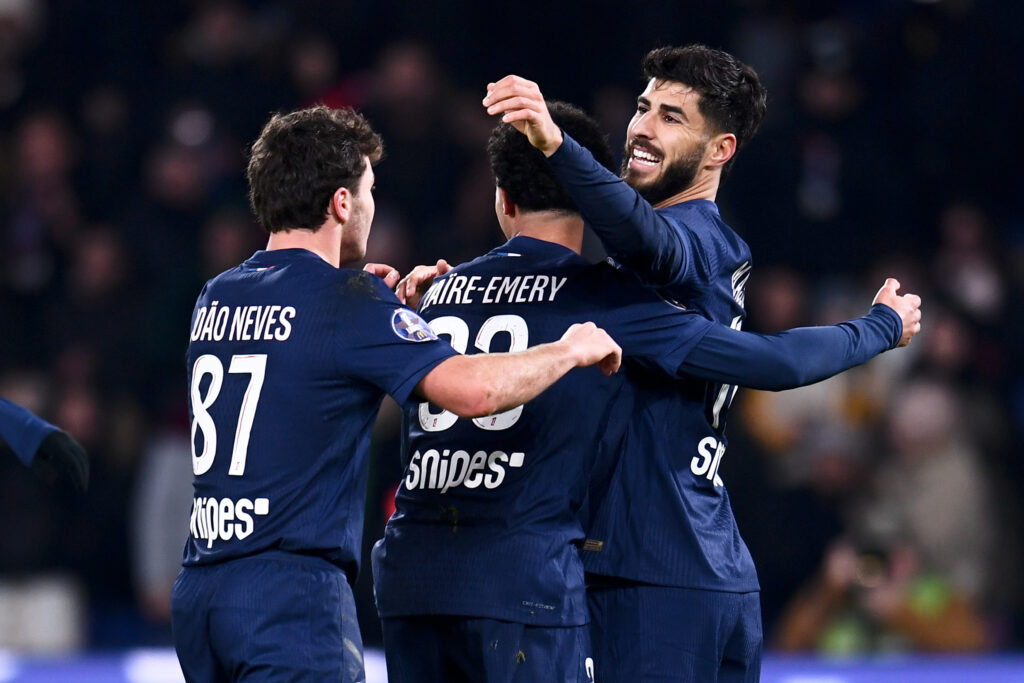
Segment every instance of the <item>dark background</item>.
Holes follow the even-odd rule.
[[[909,574],[892,564],[886,584],[909,590],[934,577],[984,624],[984,648],[1019,649],[1022,644],[1019,493],[1024,477],[1019,459],[1024,410],[1019,299],[1024,281],[1024,173],[1019,162],[1024,105],[1019,51],[1024,12],[1020,3],[953,0],[642,2],[172,2],[134,3],[14,0],[0,9],[0,392],[70,430],[93,455],[93,484],[84,499],[36,483],[11,456],[0,461],[0,575],[15,583],[52,575],[68,577],[86,607],[81,645],[97,648],[168,643],[167,596],[187,524],[190,474],[183,359],[192,304],[204,281],[260,248],[265,238],[248,213],[243,175],[246,150],[269,114],[319,102],[360,107],[384,137],[388,156],[377,168],[377,213],[367,258],[406,270],[418,262],[468,259],[499,243],[484,145],[492,124],[479,104],[488,82],[512,72],[538,81],[546,96],[576,102],[598,117],[618,150],[642,82],[639,60],[653,46],[699,42],[731,51],[757,69],[769,90],[769,116],[719,192],[722,215],[751,244],[756,266],[748,287],[749,329],[770,332],[796,325],[829,323],[861,314],[886,275],[925,297],[925,331],[912,346],[817,388],[775,396],[741,391],[733,410],[730,447],[722,469],[742,531],[761,572],[766,635],[781,648],[787,606],[801,586],[813,588],[841,538],[859,552],[880,548],[886,564],[906,548],[916,560]],[[820,649],[921,649],[922,644],[885,618],[879,590],[851,594],[813,647]],[[378,425],[367,505],[367,545],[380,536],[398,469],[396,409],[387,404]],[[358,589],[367,644],[379,640],[365,570]],[[840,625],[852,613],[854,640],[842,641]]]

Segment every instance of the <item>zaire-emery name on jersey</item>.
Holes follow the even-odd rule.
[[[440,280],[430,287],[419,306],[421,311],[435,304],[475,304],[527,303],[543,301],[553,301],[561,288],[565,285],[568,278],[540,274],[536,275],[496,276],[487,277],[476,275],[472,276],[456,275]]]

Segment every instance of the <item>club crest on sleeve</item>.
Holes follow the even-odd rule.
[[[430,341],[438,339],[426,321],[413,311],[399,307],[393,314],[391,324],[396,335],[405,340],[416,342]]]

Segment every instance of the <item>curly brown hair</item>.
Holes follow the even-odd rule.
[[[364,117],[350,108],[332,109],[323,105],[283,114],[275,114],[264,127],[259,137],[252,146],[246,175],[249,185],[249,203],[259,223],[270,233],[297,228],[317,230],[324,222],[332,196],[339,187],[349,188],[353,194],[358,192],[359,181],[366,169],[365,156],[373,166],[383,157],[383,143]]]

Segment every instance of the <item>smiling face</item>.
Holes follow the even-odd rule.
[[[711,135],[707,122],[698,109],[700,95],[690,87],[675,81],[652,79],[638,99],[637,110],[628,127],[624,159],[621,171],[622,178],[652,204],[656,204],[688,188],[700,172]]]

